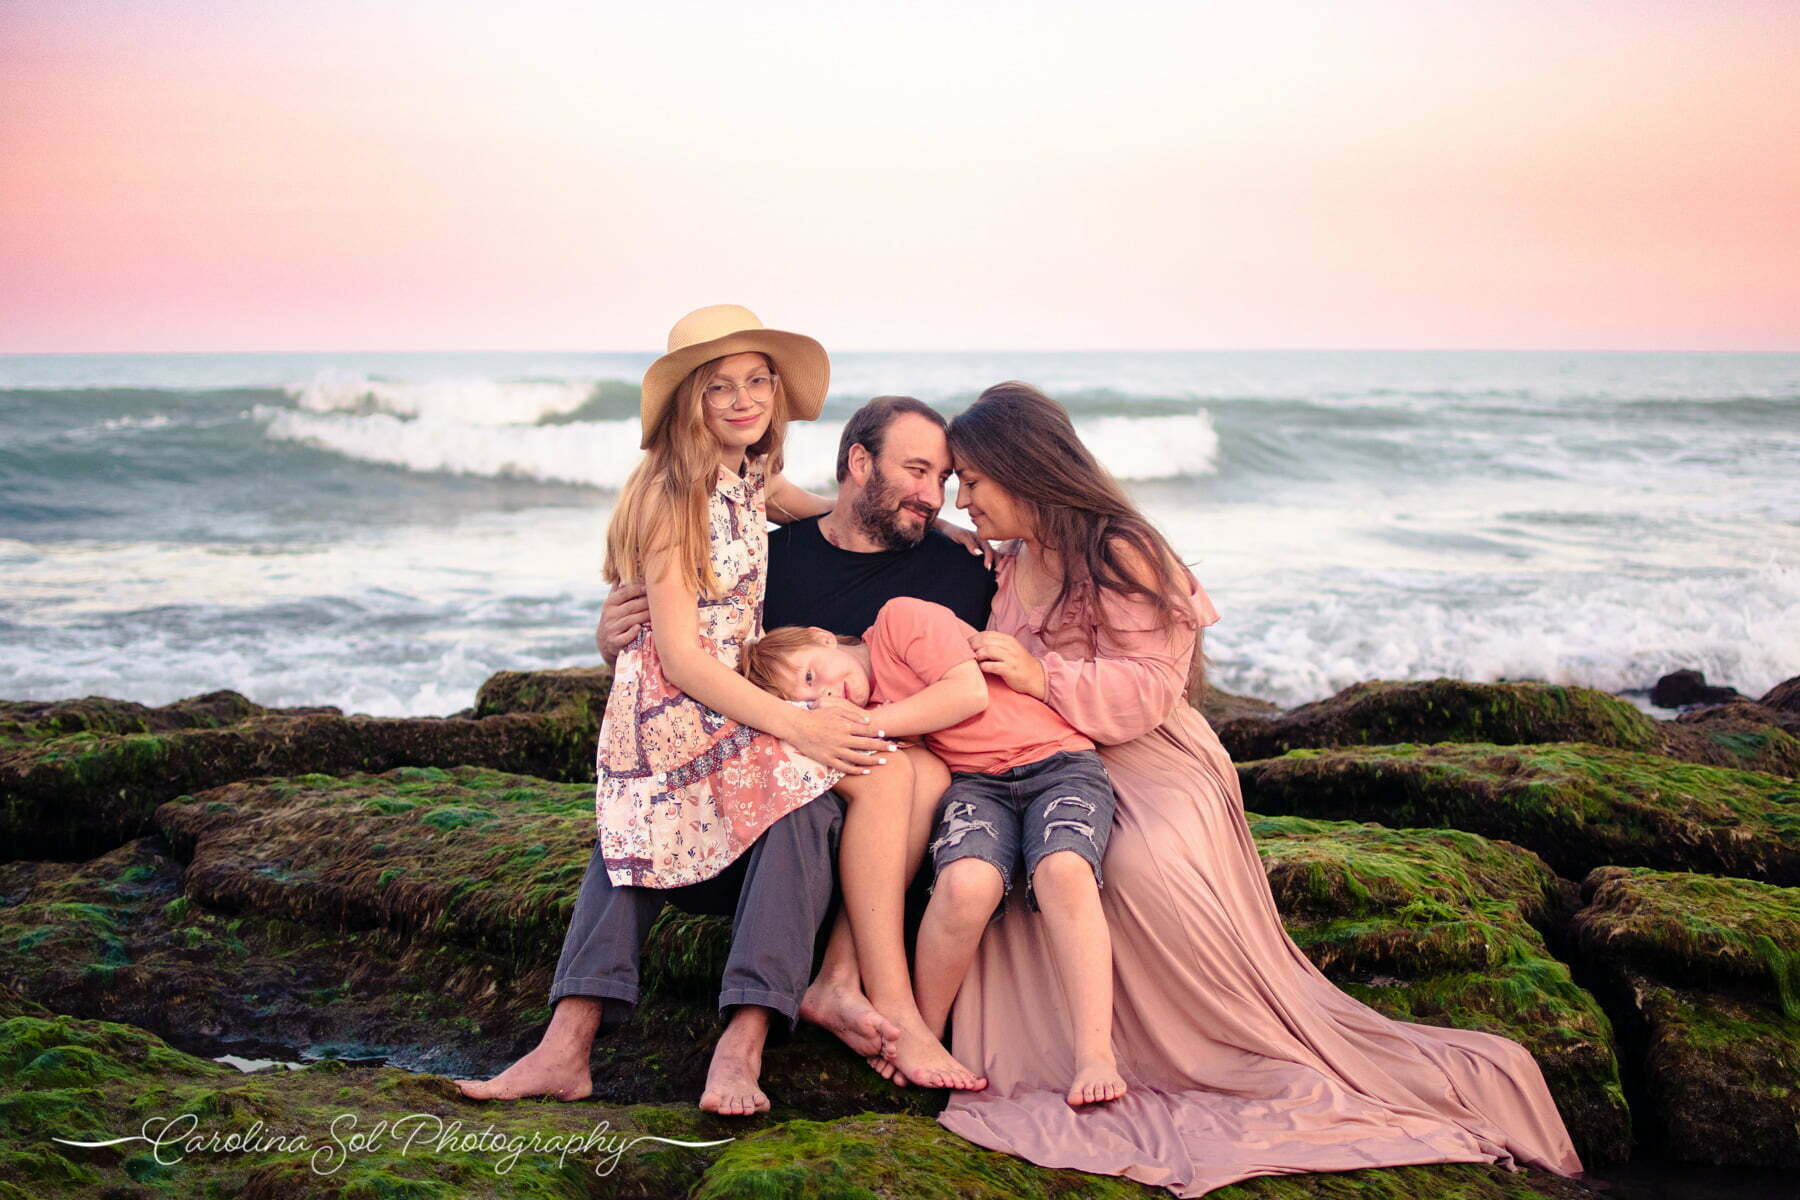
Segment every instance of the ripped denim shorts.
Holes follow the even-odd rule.
[[[1097,884],[1102,884],[1101,862],[1110,832],[1116,798],[1103,764],[1095,750],[1061,751],[1045,759],[991,774],[955,773],[940,803],[938,820],[929,850],[938,873],[956,859],[975,857],[991,863],[999,872],[1010,898],[1019,866],[1023,865],[1028,906],[1035,912],[1038,907],[1029,883],[1040,859],[1053,852],[1067,850],[1078,854],[1091,865]]]

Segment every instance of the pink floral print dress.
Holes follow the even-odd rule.
[[[774,822],[832,788],[842,776],[775,737],[727,718],[677,690],[664,676],[652,632],[647,628],[619,655],[597,749],[596,815],[601,849],[613,885],[670,888],[704,881],[722,872]],[[742,478],[721,468],[709,504],[711,563],[723,591],[720,599],[699,599],[699,638],[706,651],[735,671],[744,643],[760,635],[767,560],[766,459],[753,459]]]

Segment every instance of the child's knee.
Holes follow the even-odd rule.
[[[1038,894],[1067,894],[1077,891],[1097,891],[1097,882],[1093,864],[1073,850],[1058,850],[1045,855],[1037,862],[1032,874],[1033,891]]]
[[[933,901],[941,895],[944,903],[955,913],[968,915],[986,921],[999,905],[1005,893],[1005,881],[998,867],[983,859],[968,856],[949,863],[938,874],[933,886]]]

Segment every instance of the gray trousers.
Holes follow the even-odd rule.
[[[720,876],[696,884],[668,889],[612,885],[596,844],[570,920],[550,992],[551,1007],[567,995],[601,998],[603,1032],[626,1022],[639,998],[639,962],[643,943],[654,921],[668,902],[688,912],[733,916],[732,937],[719,998],[720,1011],[740,1005],[759,1005],[782,1013],[788,1024],[771,1026],[776,1037],[792,1033],[811,974],[816,937],[832,901],[837,840],[843,817],[843,801],[829,792],[778,820]]]

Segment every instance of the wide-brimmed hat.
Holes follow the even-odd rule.
[[[700,308],[681,318],[668,333],[667,353],[652,364],[644,376],[641,395],[642,447],[647,449],[652,428],[673,397],[676,387],[694,368],[714,359],[745,352],[758,352],[767,355],[781,381],[787,400],[787,417],[792,420],[810,420],[819,416],[828,390],[830,369],[828,356],[820,343],[804,335],[765,328],[759,318],[743,306],[724,304]]]

